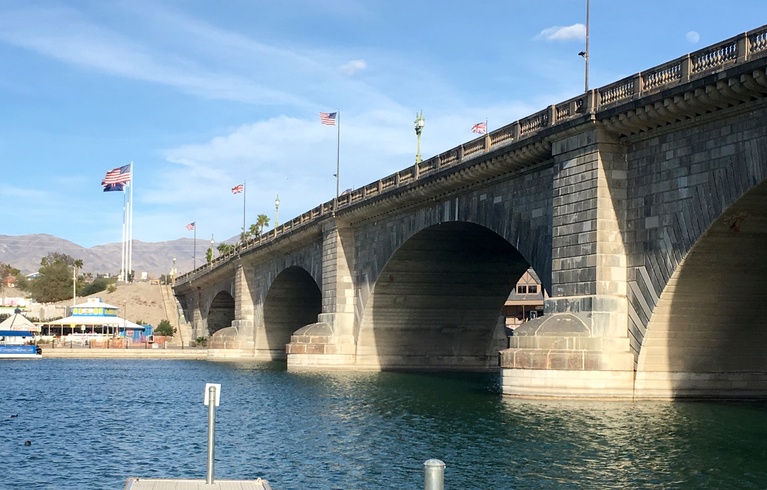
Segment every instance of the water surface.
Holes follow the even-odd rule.
[[[5,361],[0,364],[0,489],[121,489],[128,477],[205,479],[207,447],[207,410],[202,401],[206,382],[222,384],[221,405],[216,412],[216,479],[268,479],[275,490],[304,489],[423,489],[423,462],[434,457],[446,462],[445,489],[706,488],[767,488],[767,403],[636,403],[524,401],[501,398],[497,374],[346,373],[320,374],[287,373],[280,365],[213,363],[201,361],[44,359],[40,361]]]

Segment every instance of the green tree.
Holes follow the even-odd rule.
[[[41,266],[38,271],[40,276],[30,281],[29,292],[36,301],[41,302],[54,302],[66,299],[71,298],[73,283],[73,273],[77,260],[65,254],[57,253],[50,253],[41,259]]]
[[[157,327],[154,331],[154,334],[162,336],[172,336],[175,332],[175,330],[171,324],[167,319],[162,319]]]
[[[9,277],[13,277],[15,286],[21,289],[25,289],[26,283],[26,277],[20,273],[20,270],[13,267],[11,265],[0,262],[0,281],[5,282]]]
[[[213,250],[212,248],[208,248],[206,251],[206,259],[208,264],[210,264],[212,262],[213,258]]]
[[[269,225],[269,217],[264,214],[260,214],[257,216],[256,225],[259,230],[259,234],[263,234],[263,229]]]
[[[228,253],[234,248],[233,245],[227,244],[222,242],[217,246],[217,250],[218,250],[220,255],[224,255]]]
[[[115,279],[101,277],[93,280],[82,285],[82,286],[78,292],[82,296],[87,296],[101,292],[107,289],[110,284],[114,283]]]
[[[73,279],[79,267],[82,267],[83,263],[81,259],[76,259],[66,254],[56,252],[52,252],[41,259],[41,266],[38,271],[40,276],[30,281],[28,289],[34,299],[40,302],[53,302],[71,298],[73,286]]]

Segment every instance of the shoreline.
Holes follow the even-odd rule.
[[[112,348],[62,347],[53,348],[41,346],[43,359],[75,359],[80,358],[103,359],[174,359],[197,360],[208,360],[208,350],[205,348],[183,348],[153,349],[138,348],[126,349]]]

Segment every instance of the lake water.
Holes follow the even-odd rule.
[[[708,488],[767,488],[767,403],[630,403],[518,401],[500,397],[498,375],[375,373],[293,374],[274,364],[243,364],[150,360],[72,360],[44,359],[40,361],[3,361],[0,365],[0,489],[121,489],[129,476],[160,478],[206,478],[207,408],[203,404],[204,383],[221,383],[221,404],[216,413],[215,479],[267,479],[275,490],[304,489],[423,489],[423,462],[433,457],[446,462],[445,489]]]

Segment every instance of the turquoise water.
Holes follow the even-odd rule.
[[[204,383],[221,383],[221,404],[217,411],[215,475],[217,479],[268,479],[275,490],[302,489],[423,489],[423,462],[434,457],[446,462],[445,489],[689,488],[767,488],[767,403],[649,403],[537,402],[502,399],[496,375],[481,374],[338,373],[334,374],[293,374],[274,364],[263,365],[151,360],[72,360],[46,359],[39,361],[5,361],[0,364],[0,489],[121,489],[128,477],[205,479],[207,447],[207,408],[203,404]]]

